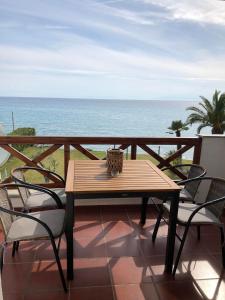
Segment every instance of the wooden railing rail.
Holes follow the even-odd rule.
[[[137,159],[138,153],[138,148],[140,148],[156,160],[158,161],[158,166],[159,168],[171,166],[172,161],[178,158],[189,149],[194,148],[192,162],[198,164],[200,160],[201,148],[201,137],[70,137],[36,136],[33,137],[29,136],[2,136],[0,139],[0,147],[9,152],[13,156],[22,161],[23,165],[33,166],[42,168],[42,161],[61,147],[64,149],[64,177],[66,178],[68,164],[70,157],[71,148],[74,148],[81,153],[88,159],[96,160],[99,159],[93,152],[87,149],[82,145],[106,145],[110,146],[115,145],[125,150],[130,146],[130,159]],[[48,148],[34,158],[32,159],[28,157],[23,153],[20,152],[12,146],[16,144],[22,144],[44,145],[48,147]],[[166,158],[161,156],[152,149],[151,150],[150,145],[180,145],[179,149]],[[59,181],[53,176],[48,176],[52,182],[44,185],[53,187],[54,186],[58,187]],[[179,170],[174,170],[174,172],[179,178],[184,179],[187,177]],[[11,181],[9,176],[3,182]]]
[[[155,145],[198,145],[202,137],[79,137],[43,136],[0,136],[0,145],[7,144],[47,144],[51,145],[60,144],[79,144],[100,145],[98,144],[106,145],[123,144],[136,145],[140,144]]]

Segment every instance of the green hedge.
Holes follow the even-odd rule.
[[[13,131],[7,135],[14,136],[35,136],[36,134],[35,128],[25,127],[23,128],[18,128]],[[13,144],[12,146],[19,151],[23,151],[24,149],[28,147],[33,146],[33,144]]]

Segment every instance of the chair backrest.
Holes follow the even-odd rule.
[[[18,190],[21,197],[22,201],[24,205],[25,206],[26,206],[26,202],[29,196],[30,196],[30,192],[28,188],[24,187],[18,186]],[[13,176],[15,183],[23,183],[25,184],[26,182],[23,172],[19,170],[15,170],[14,172],[13,170]]]
[[[201,166],[197,165],[192,164],[194,165],[190,165],[190,169],[189,170],[187,179],[201,178],[202,177],[206,174],[206,170]],[[185,184],[185,188],[192,197],[192,199],[194,199],[200,183],[200,181],[195,181],[193,182],[187,183]]]
[[[218,199],[224,197],[225,197],[225,180],[220,178],[213,178],[210,185],[208,194],[206,199],[206,203],[207,202]],[[220,218],[223,212],[223,210],[225,206],[225,198],[224,201],[219,202],[219,203],[208,206],[208,209],[218,218]]]
[[[0,210],[0,218],[4,234],[6,236],[10,228],[13,221],[13,216],[7,213]],[[8,196],[7,190],[4,188],[0,187],[0,207],[2,207],[8,209],[13,210],[12,204]]]

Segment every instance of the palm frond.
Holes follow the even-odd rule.
[[[197,129],[197,133],[199,134],[202,129],[206,127],[211,126],[210,124],[206,123],[204,124],[200,124]]]
[[[193,106],[189,107],[185,110],[187,110],[193,111],[203,116],[205,115],[205,112],[200,109],[200,108]]]
[[[189,115],[187,119],[187,120],[189,124],[193,124],[196,123],[201,122],[205,123],[206,122],[206,118],[201,116],[202,115],[196,114],[198,113],[193,113]]]
[[[219,97],[220,91],[215,90],[212,101],[213,105],[216,107],[219,100]]]
[[[208,126],[212,127],[212,133],[219,133],[225,131],[225,93],[220,94],[220,91],[215,90],[211,101],[209,101],[206,97],[202,96],[200,96],[201,100],[203,101],[199,102],[199,107],[191,106],[193,107],[188,107],[187,110],[191,111],[191,114],[188,116],[187,121],[189,124],[200,123],[200,124],[197,130],[199,134],[202,128]]]
[[[206,111],[207,112],[213,111],[213,106],[208,99],[207,99],[203,97],[201,97],[203,101],[204,102],[200,102],[199,105],[203,107]]]

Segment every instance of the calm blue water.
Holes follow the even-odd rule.
[[[185,121],[188,113],[185,109],[189,106],[197,103],[192,101],[143,101],[97,100],[75,99],[26,98],[8,98],[0,97],[0,123],[4,124],[5,133],[12,131],[12,124],[11,113],[14,112],[15,127],[35,127],[37,135],[54,136],[146,136],[144,137],[169,136],[167,128],[170,126],[172,120],[180,120]],[[191,127],[188,131],[183,132],[183,136],[192,136],[196,134],[196,128]]]

